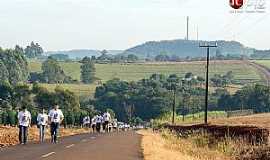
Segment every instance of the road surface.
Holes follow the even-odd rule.
[[[91,159],[96,160],[143,160],[143,157],[140,146],[141,136],[137,134],[133,131],[124,132],[103,134],[85,134],[68,137],[61,139],[58,144],[51,144],[47,142],[43,144],[38,144],[30,143],[26,145],[19,145],[7,148],[0,150],[0,160],[87,160]]]

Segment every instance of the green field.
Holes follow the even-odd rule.
[[[184,76],[185,73],[190,72],[200,76],[205,76],[205,62],[183,62],[179,63],[149,63],[127,64],[96,64],[96,77],[100,79],[105,82],[114,78],[119,78],[122,80],[131,81],[135,81],[139,80],[143,78],[149,78],[149,76],[155,73],[159,73],[167,75],[172,74],[177,74],[180,76]],[[216,74],[224,74],[229,71],[232,71],[234,75],[236,80],[240,81],[253,82],[257,82],[261,80],[260,76],[254,68],[240,61],[220,61],[218,62],[212,62],[210,65],[210,77]],[[95,91],[96,84],[89,85],[77,84],[61,84],[62,88],[68,89],[74,92],[79,95],[92,95]],[[80,63],[76,62],[60,62],[60,64],[64,70],[65,73],[75,79],[80,80]],[[41,62],[29,62],[29,67],[31,72],[41,72]],[[56,85],[52,84],[41,84],[51,91],[53,91]]]
[[[119,78],[122,80],[130,81],[134,81],[139,80],[143,78],[147,78],[151,75],[155,73],[159,73],[167,75],[172,74],[177,74],[180,76],[184,76],[185,73],[190,72],[200,76],[205,76],[205,62],[183,62],[181,63],[152,63],[130,64],[96,64],[96,77],[101,79],[104,82],[114,78]],[[259,75],[254,68],[239,61],[220,61],[218,62],[212,62],[210,65],[210,77],[216,74],[224,74],[229,71],[232,71],[235,76],[235,80],[244,80],[257,81],[261,79]],[[75,79],[80,80],[80,63],[74,62],[62,62],[60,63],[64,70],[66,74],[70,76]],[[41,62],[30,62],[30,70],[33,72],[41,72]]]
[[[255,63],[260,64],[268,68],[270,68],[270,60],[256,60],[253,62],[257,62]]]
[[[65,89],[67,89],[75,93],[76,95],[81,96],[88,96],[93,97],[95,92],[96,86],[95,84],[89,84],[91,85],[83,84],[61,84],[60,86]],[[58,84],[40,84],[41,86],[47,88],[50,92],[54,91],[57,85]]]

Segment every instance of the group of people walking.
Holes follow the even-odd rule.
[[[45,110],[43,109],[42,108],[42,112],[38,114],[37,119],[37,126],[39,129],[40,141],[43,142],[44,142],[45,138],[45,134],[47,125],[50,125],[51,141],[53,143],[57,143],[57,139],[60,126],[64,118],[64,116],[62,112],[57,104],[55,104],[51,110],[50,109],[49,114],[46,114]],[[26,107],[22,107],[22,109],[18,114],[19,136],[19,140],[20,144],[26,144],[27,142],[28,133],[28,129],[31,125],[31,120],[32,120],[30,112],[28,111]]]
[[[46,109],[42,109],[42,112],[38,114],[37,119],[37,126],[39,129],[39,136],[40,142],[44,142],[45,138],[46,129],[48,125],[50,125],[51,141],[53,143],[58,143],[57,139],[59,131],[60,125],[62,122],[64,118],[64,116],[62,112],[57,104],[55,104],[51,110],[50,110],[48,115],[45,110]],[[98,132],[99,134],[102,130],[106,132],[110,132],[112,129],[117,127],[117,122],[112,122],[112,120],[111,116],[109,112],[106,112],[102,115],[95,115],[92,119],[88,116],[83,118],[83,125],[85,126],[89,125],[89,127],[91,126],[93,130],[93,132]],[[25,144],[27,143],[28,133],[28,129],[31,125],[31,123],[32,119],[31,114],[27,109],[26,107],[22,107],[22,110],[18,113],[19,139],[20,144]]]
[[[101,117],[101,115],[97,115],[93,117],[91,121],[91,125],[93,130],[93,132],[97,132],[100,133],[101,131],[102,130],[106,132],[110,132],[111,130],[111,116],[109,112],[105,112]]]

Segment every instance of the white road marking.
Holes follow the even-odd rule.
[[[43,158],[45,158],[53,154],[55,154],[55,152],[51,152],[47,154],[40,156]]]
[[[80,141],[85,142],[88,141],[86,140],[88,139],[84,139]]]
[[[70,148],[74,146],[74,144],[73,144],[66,146],[66,148]]]
[[[97,137],[91,137],[91,139],[95,139]]]

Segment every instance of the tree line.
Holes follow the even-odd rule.
[[[101,86],[96,88],[95,99],[90,100],[89,104],[94,105],[99,110],[103,110],[106,108],[110,108],[114,110],[116,114],[121,120],[128,121],[132,118],[139,117],[143,120],[148,121],[167,113],[171,113],[173,105],[175,105],[177,114],[184,116],[188,114],[194,114],[203,111],[204,107],[204,102],[205,90],[203,86],[199,85],[202,81],[191,73],[187,73],[183,78],[174,74],[167,76],[160,74],[154,74],[149,78],[141,80],[137,82],[128,82],[115,79],[109,81]],[[255,113],[269,112],[270,108],[270,88],[264,85],[254,84],[256,85],[246,86],[239,90],[234,94],[230,94],[224,87],[223,85],[214,90],[216,91],[210,93],[209,100],[209,111],[228,111],[244,109],[253,109]],[[232,72],[228,72],[225,76],[229,76]]]
[[[17,114],[20,109],[24,106],[28,108],[32,115],[33,119],[33,124],[36,124],[36,119],[38,114],[42,109],[49,110],[54,104],[58,104],[61,108],[65,117],[64,121],[64,125],[67,126],[81,125],[82,120],[86,115],[91,117],[100,112],[93,107],[93,106],[83,103],[75,93],[64,89],[59,86],[56,87],[54,92],[50,92],[45,88],[40,86],[38,83],[34,83],[31,88],[30,85],[24,84],[11,85],[7,83],[1,83],[0,86],[0,124],[16,125],[17,121]],[[115,114],[111,109],[112,115]]]
[[[122,81],[118,79],[114,79],[109,81],[101,86],[97,87],[95,94],[95,99],[89,101],[89,103],[95,106],[99,110],[103,110],[106,108],[110,108],[114,110],[118,118],[124,121],[129,121],[135,117],[139,117],[143,120],[149,121],[151,119],[155,118],[171,111],[174,99],[174,91],[175,91],[177,111],[180,114],[186,114],[186,110],[194,112],[198,112],[202,110],[203,103],[202,99],[204,94],[204,89],[203,89],[197,85],[200,82],[196,79],[184,79],[174,74],[167,77],[161,74],[153,74],[150,78],[141,80],[137,82],[130,82]]]
[[[228,111],[239,110],[251,109],[256,113],[270,112],[270,87],[264,85],[256,84],[254,85],[249,85],[244,87],[236,92],[235,94],[231,95],[227,92],[222,93],[218,101],[218,105],[220,109]]]

